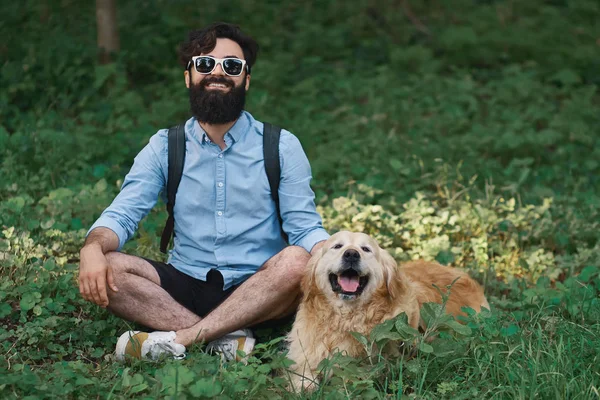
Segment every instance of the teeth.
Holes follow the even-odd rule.
[[[219,87],[223,88],[227,87],[226,85],[222,84],[215,83],[211,83],[210,85],[209,83],[209,87]]]

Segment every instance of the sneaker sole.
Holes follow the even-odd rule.
[[[115,353],[116,355],[117,361],[121,362],[125,361],[125,353],[126,347],[131,337],[135,335],[141,331],[126,331],[126,332],[122,334],[119,338],[117,342]]]

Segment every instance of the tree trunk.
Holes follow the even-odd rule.
[[[99,52],[99,63],[104,64],[111,62],[111,54],[117,52],[120,46],[116,10],[116,0],[96,0],[97,41]]]

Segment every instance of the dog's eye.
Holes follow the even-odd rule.
[[[331,248],[336,249],[341,249],[339,248],[343,247],[343,245],[338,243],[338,244],[335,245]]]
[[[371,249],[370,248],[366,246],[362,246],[361,248],[364,252],[369,253],[371,252]]]

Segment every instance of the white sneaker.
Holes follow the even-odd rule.
[[[209,342],[206,347],[206,352],[213,354],[220,354],[223,361],[229,361],[233,360],[245,362],[247,357],[242,358],[237,354],[237,350],[242,350],[246,356],[253,350],[256,340],[249,329],[244,329],[233,332],[213,341]]]
[[[158,331],[149,333],[137,331],[127,331],[119,337],[116,347],[116,357],[118,361],[124,361],[126,356],[128,356],[139,359],[147,359],[156,360],[162,355],[172,356],[175,359],[181,359],[185,358],[185,346],[174,342],[176,335],[175,331],[166,332]]]

